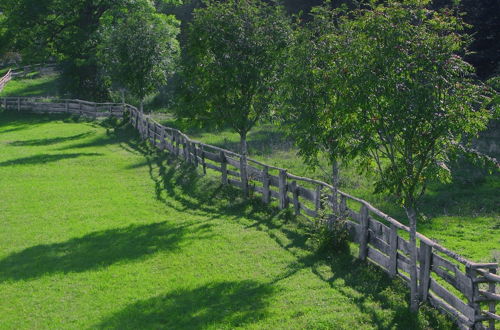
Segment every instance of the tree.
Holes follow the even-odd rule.
[[[167,78],[173,74],[179,53],[179,45],[176,38],[179,32],[178,22],[174,17],[156,13],[153,7],[141,12],[128,13],[115,24],[103,32],[104,40],[100,53],[104,67],[113,82],[125,88],[140,99],[140,110],[143,111],[143,101],[146,96],[152,93],[167,82]]]
[[[245,165],[247,154],[247,134],[260,119],[270,113],[279,75],[282,68],[285,51],[290,39],[290,22],[281,6],[267,4],[258,0],[230,0],[223,2],[207,1],[205,8],[195,10],[193,20],[189,28],[185,51],[183,70],[182,107],[181,115],[220,127],[230,127],[240,135],[240,149]],[[242,168],[242,178],[246,177],[246,169]],[[244,182],[244,191],[246,195],[247,188]]]
[[[344,58],[339,55],[343,50],[347,41],[347,36],[335,22],[335,18],[338,12],[325,7],[317,7],[312,10],[312,19],[301,28],[296,29],[293,45],[291,46],[285,71],[281,84],[280,93],[282,103],[280,109],[280,122],[299,148],[299,154],[309,165],[316,166],[319,162],[319,158],[325,157],[332,167],[333,199],[333,210],[338,212],[338,190],[340,181],[339,168],[339,160],[351,160],[356,156],[358,139],[356,130],[357,122],[352,110],[347,95],[343,95],[348,89],[345,69]]]
[[[4,0],[0,0],[0,11],[5,15],[5,19],[0,20],[0,51],[19,51],[28,62],[39,63],[53,57],[62,64],[64,84],[65,88],[74,95],[81,97],[89,97],[95,99],[106,99],[107,87],[100,76],[100,64],[97,56],[97,49],[101,43],[100,32],[104,25],[113,22],[115,17],[120,17],[127,12],[140,12],[152,6],[150,0]],[[166,3],[171,0],[161,0]]]
[[[464,55],[469,39],[459,32],[464,28],[461,20],[445,11],[438,12],[427,9],[428,1],[409,1],[402,2],[390,1],[385,5],[372,4],[368,10],[358,10],[338,18],[339,29],[347,40],[337,54],[338,60],[342,62],[344,83],[336,86],[346,98],[345,102],[356,119],[359,140],[356,148],[366,169],[371,162],[378,175],[376,191],[388,191],[398,197],[408,216],[410,227],[411,264],[410,268],[411,308],[414,312],[418,309],[416,232],[417,228],[417,204],[430,180],[450,180],[446,164],[451,154],[457,152],[457,148],[484,129],[491,115],[485,108],[485,88],[474,79],[472,66],[465,62],[460,55]]]

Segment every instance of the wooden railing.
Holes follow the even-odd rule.
[[[12,78],[12,70],[10,70],[1,78],[0,79],[0,91],[2,91],[5,86]]]
[[[97,103],[75,100],[62,100],[52,101],[45,99],[19,98],[12,97],[0,99],[0,104],[10,110],[61,113],[67,112],[97,117],[102,114],[122,116],[124,112],[128,112],[131,124],[138,130],[141,137],[149,141],[158,149],[165,150],[202,169],[203,173],[212,170],[220,173],[222,183],[242,188],[246,181],[250,190],[261,195],[264,203],[269,203],[277,199],[279,208],[283,209],[292,206],[297,215],[301,214],[310,217],[317,217],[321,213],[330,212],[333,216],[330,222],[337,218],[345,218],[352,240],[360,245],[359,258],[373,263],[393,277],[399,277],[409,285],[410,253],[410,246],[407,239],[409,228],[363,200],[339,191],[338,200],[334,200],[333,187],[325,182],[297,176],[290,173],[285,169],[268,165],[249,158],[246,164],[240,154],[193,140],[179,130],[163,126],[156,122],[133,106],[127,104]],[[476,329],[493,329],[500,324],[500,313],[497,309],[500,295],[497,289],[500,277],[497,273],[499,267],[497,263],[476,263],[468,260],[417,232],[418,244],[418,290],[421,301],[426,301],[452,317],[461,328]],[[247,178],[242,178],[242,173],[246,173]]]
[[[240,154],[193,140],[179,130],[163,126],[153,120],[133,107],[127,105],[131,123],[139,132],[142,138],[148,140],[161,151],[165,149],[197,167],[201,167],[204,174],[208,169],[220,172],[222,183],[242,188],[243,182],[248,182],[249,189],[262,195],[262,199],[266,204],[275,199],[281,209],[292,206],[297,215],[301,214],[311,217],[317,217],[321,210],[328,209],[338,217],[345,217],[352,240],[360,245],[359,258],[373,262],[392,277],[399,276],[409,285],[410,254],[409,241],[404,238],[409,228],[365,201],[340,191],[338,200],[334,203],[333,187],[325,182],[297,176],[290,173],[285,169],[268,165],[252,159],[247,159],[248,164],[244,164]],[[468,260],[417,232],[418,242],[418,287],[420,299],[449,314],[463,328],[482,328],[495,329],[495,322],[500,322],[500,314],[496,309],[500,296],[496,290],[500,277],[496,273],[499,265],[495,263],[476,263]],[[241,169],[245,165],[248,179],[242,178]],[[333,212],[334,205],[339,205],[339,212]]]
[[[64,113],[80,115],[92,117],[107,117],[111,116],[118,117],[122,117],[125,109],[125,105],[114,103],[98,103],[85,101],[74,99],[62,99],[40,98],[12,97],[0,98],[0,103],[4,109],[9,110],[29,112],[56,113]]]

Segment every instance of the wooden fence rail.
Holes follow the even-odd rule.
[[[122,117],[126,107],[124,104],[110,103],[97,103],[73,99],[32,98],[22,97],[5,97],[0,99],[0,103],[3,108],[7,110],[30,112],[53,113],[65,113],[86,116],[95,118],[100,117]]]
[[[10,70],[1,78],[0,79],[0,91],[2,91],[5,86],[12,78],[12,70]]]
[[[179,130],[161,125],[131,105],[101,104],[76,100],[65,100],[40,107],[38,101],[32,99],[14,98],[3,98],[4,108],[15,110],[42,109],[52,112],[64,112],[68,108],[79,113],[91,112],[95,109],[109,109],[108,114],[128,112],[131,124],[136,128],[143,139],[148,141],[160,150],[165,150],[202,169],[204,174],[209,170],[220,172],[221,182],[242,188],[245,181],[249,190],[262,195],[262,199],[266,204],[276,200],[281,209],[292,206],[296,214],[314,217],[326,212],[332,215],[330,222],[341,217],[345,219],[352,240],[360,245],[359,258],[375,264],[393,277],[399,277],[409,284],[410,254],[410,245],[406,238],[409,228],[363,200],[339,191],[338,200],[334,200],[333,187],[325,182],[297,176],[289,173],[284,169],[267,165],[252,159],[247,159],[247,163],[243,163],[241,155],[234,152],[193,140]],[[452,317],[462,329],[493,329],[500,324],[500,313],[497,309],[500,295],[497,289],[500,277],[497,273],[499,266],[495,263],[476,263],[468,260],[417,232],[418,244],[418,289],[420,300],[426,301]],[[333,212],[334,205],[339,205],[339,211]],[[244,167],[247,171],[240,171]]]

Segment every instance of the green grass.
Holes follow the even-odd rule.
[[[304,224],[287,213],[262,205],[258,200],[242,201],[237,191],[219,185],[217,178],[200,176],[194,169],[177,162],[164,153],[157,153],[139,141],[134,131],[128,126],[80,121],[65,117],[0,113],[0,219],[3,227],[0,233],[0,329],[160,328],[177,329],[230,329],[237,328],[270,329],[384,329],[451,328],[451,324],[435,311],[424,306],[417,317],[408,313],[408,291],[400,281],[392,281],[380,271],[354,258],[357,249],[351,245],[351,252],[325,257],[311,251]]]
[[[419,210],[427,217],[419,222],[418,229],[421,233],[439,242],[448,248],[474,261],[500,261],[500,203],[498,199],[500,192],[500,174],[487,175],[475,180],[469,180],[470,171],[465,171],[451,184],[431,183],[427,193],[423,198]],[[291,141],[284,136],[275,125],[261,124],[251,131],[248,138],[249,152],[252,158],[273,165],[288,169],[290,173],[330,182],[328,165],[323,162],[321,168],[313,170],[306,166],[297,154],[297,150]],[[343,164],[341,172],[341,189],[355,196],[365,199],[403,223],[408,223],[404,211],[393,199],[383,195],[374,195],[373,190],[374,177],[367,174],[360,175],[352,164]],[[154,113],[155,117],[166,126],[175,127],[182,130],[192,137],[203,142],[235,151],[239,150],[239,135],[229,130],[215,131],[193,127],[189,121],[175,120],[172,116],[161,113]]]
[[[17,79],[17,78],[10,81],[0,93],[0,97],[17,96],[21,96],[42,97],[46,96],[55,97],[59,96],[59,92],[60,76],[57,74],[42,75],[41,77],[36,74],[32,77]]]

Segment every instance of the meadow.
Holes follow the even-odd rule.
[[[0,234],[0,290],[3,298],[0,303],[1,329],[58,328],[156,328],[189,329],[270,328],[275,329],[336,328],[449,328],[453,325],[436,311],[425,306],[416,317],[408,313],[406,287],[400,282],[390,280],[385,274],[355,258],[355,247],[348,253],[326,256],[316,254],[309,246],[305,226],[285,212],[263,206],[256,200],[244,201],[234,189],[220,186],[214,177],[202,177],[194,169],[177,162],[164,153],[157,153],[141,142],[130,126],[107,122],[96,123],[65,117],[0,113],[0,179],[0,211],[3,228]]]
[[[0,291],[5,299],[0,302],[1,328],[155,328],[202,329],[257,328],[261,329],[342,328],[373,328],[446,329],[455,327],[451,321],[426,305],[416,316],[408,312],[408,290],[401,281],[390,279],[375,267],[356,260],[357,250],[353,244],[345,252],[318,254],[313,248],[306,219],[293,217],[289,212],[262,205],[258,199],[243,200],[237,190],[220,185],[217,176],[206,176],[141,142],[133,129],[124,123],[112,121],[92,122],[69,117],[5,113],[0,113],[0,199],[0,216],[5,229],[0,234]],[[419,223],[419,231],[476,261],[487,261],[497,258],[500,235],[499,205],[494,196],[500,187],[498,175],[485,175],[471,183],[460,179],[452,185],[432,184],[421,209],[428,217]],[[290,169],[295,174],[327,179],[327,168],[309,169],[297,156],[293,143],[271,124],[262,124],[249,135],[250,152],[253,158]],[[344,163],[342,189],[368,200],[404,222],[404,215],[392,199],[371,193],[373,178]],[[198,128],[159,112],[156,117],[164,124],[182,129],[196,139],[237,151],[237,136],[228,130],[216,131]],[[32,89],[38,95],[51,95],[47,86],[56,86],[57,76],[44,78],[13,81],[1,95],[16,95]]]

